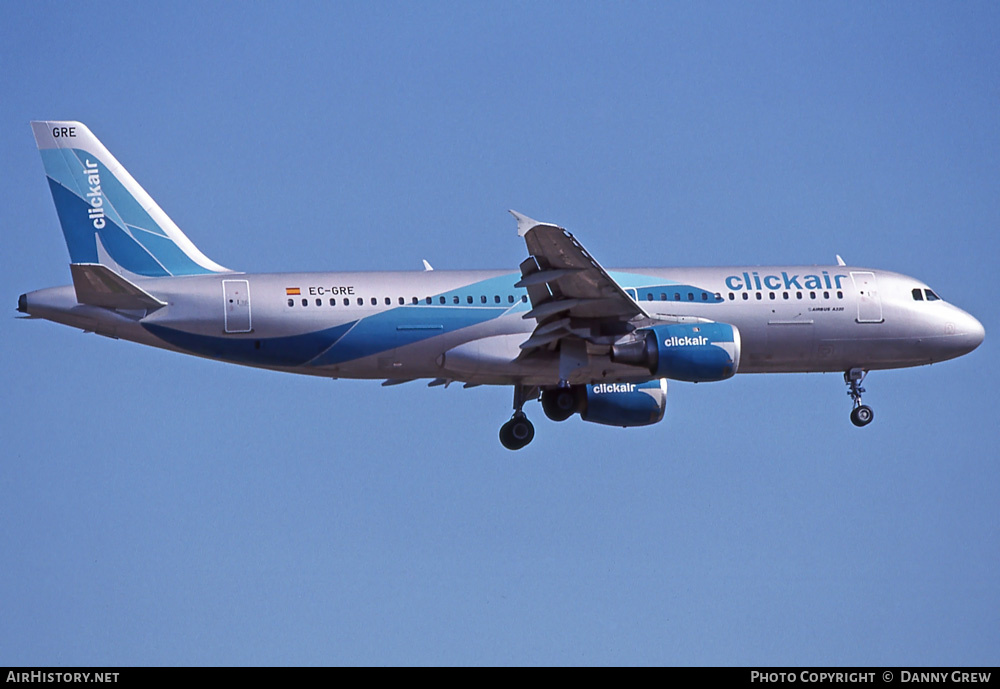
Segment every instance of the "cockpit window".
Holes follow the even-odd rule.
[[[926,289],[924,290],[926,297],[927,301],[933,301],[940,300],[940,297],[930,289]]]
[[[914,300],[918,301],[922,301],[923,297],[922,292],[920,288],[914,288],[912,291],[912,296]]]

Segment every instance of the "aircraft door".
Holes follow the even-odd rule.
[[[251,321],[249,284],[247,280],[223,280],[225,333],[243,333],[251,331]]]
[[[883,323],[882,307],[877,285],[875,274],[871,272],[850,272],[851,278],[854,284],[858,301],[858,310],[857,323]]]

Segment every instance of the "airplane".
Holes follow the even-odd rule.
[[[561,422],[576,414],[587,422],[624,427],[654,425],[665,416],[667,381],[718,382],[740,373],[842,372],[853,404],[850,419],[859,428],[872,422],[873,410],[862,402],[863,382],[869,371],[931,364],[970,353],[984,340],[984,328],[974,317],[942,299],[924,282],[898,273],[848,265],[838,256],[836,265],[605,269],[569,231],[511,210],[529,254],[515,270],[436,271],[424,260],[424,271],[257,274],[232,271],[205,257],[83,123],[71,121],[38,121],[31,124],[70,255],[72,285],[31,291],[18,297],[18,312],[113,338],[247,366],[331,378],[384,379],[383,386],[427,379],[429,387],[499,385],[513,387],[513,414],[498,433],[503,447],[517,451],[532,441],[535,432],[522,407],[538,399],[547,418]]]

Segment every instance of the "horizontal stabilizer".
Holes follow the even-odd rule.
[[[160,301],[139,287],[102,264],[71,264],[70,266],[78,303],[113,309],[134,309],[155,310],[165,306],[166,302]]]

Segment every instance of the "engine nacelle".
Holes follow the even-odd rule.
[[[637,331],[638,338],[634,341],[614,346],[611,355],[612,361],[646,368],[655,376],[691,382],[706,382],[723,380],[732,377],[738,370],[741,349],[739,330],[730,324],[709,322],[705,323],[659,325]]]
[[[587,385],[579,416],[585,421],[607,425],[625,427],[650,425],[658,422],[664,417],[667,391],[667,379],[661,379],[640,383],[603,383]]]

